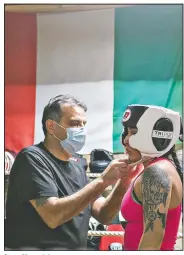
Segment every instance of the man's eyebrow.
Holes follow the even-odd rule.
[[[73,118],[68,121],[79,122],[88,122],[84,119]]]

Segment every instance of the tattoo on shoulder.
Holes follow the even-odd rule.
[[[37,207],[42,206],[48,202],[49,197],[43,197],[41,198],[35,199],[35,203]]]
[[[158,166],[154,165],[156,166],[151,166],[144,172],[143,177],[142,186],[142,190],[144,209],[144,221],[146,226],[145,231],[146,232],[149,230],[153,231],[154,229],[154,223],[156,219],[160,219],[161,220],[162,228],[165,229],[166,225],[166,213],[163,213],[159,211],[159,207],[162,203],[163,207],[166,207],[166,204],[171,185],[170,184],[170,180],[168,174],[163,169]]]

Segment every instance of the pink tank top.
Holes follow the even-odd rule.
[[[121,212],[123,217],[127,222],[124,239],[124,249],[127,250],[138,250],[139,243],[143,233],[143,209],[142,205],[137,202],[134,201],[132,195],[134,181],[129,188],[123,198],[121,206]],[[177,238],[177,234],[179,226],[180,219],[181,213],[181,205],[180,205],[176,207],[176,208],[168,210],[165,233],[162,244],[160,250],[173,250]],[[163,159],[166,160],[165,158],[160,158],[151,162],[151,164]]]

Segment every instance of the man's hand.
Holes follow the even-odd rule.
[[[143,164],[138,164],[137,166],[133,166],[133,167],[128,165],[126,169],[126,171],[124,171],[122,176],[121,181],[123,185],[127,185],[129,186],[132,181],[139,173],[143,171],[144,167]]]
[[[116,159],[112,161],[102,174],[101,177],[103,180],[106,186],[112,185],[116,183],[119,179],[123,178],[123,176],[125,176],[127,172],[127,167],[128,165],[126,161],[124,160]]]

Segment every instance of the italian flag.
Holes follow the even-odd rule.
[[[5,20],[5,149],[17,152],[29,145],[42,141],[44,137],[41,124],[43,110],[49,99],[60,94],[70,94],[83,101],[88,106],[87,119],[87,141],[81,153],[87,154],[96,148],[106,149],[114,153],[121,153],[123,149],[120,143],[121,125],[122,114],[128,104],[154,104],[170,108],[182,113],[182,5],[137,5],[114,9],[52,14],[34,14],[6,13]]]

